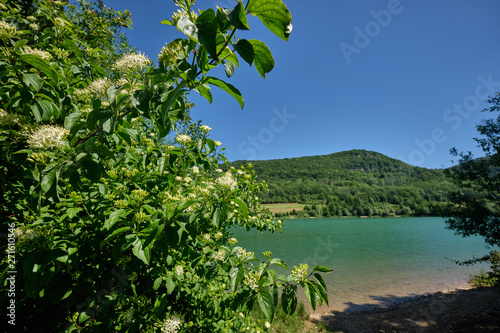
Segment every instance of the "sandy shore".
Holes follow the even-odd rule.
[[[330,330],[343,333],[384,332],[388,333],[401,332],[500,332],[500,291],[489,288],[474,289],[469,285],[464,285],[454,289],[418,295],[402,296],[381,296],[373,298],[373,302],[362,304],[345,303],[341,305],[335,303],[327,307],[323,306],[310,316],[311,321],[322,321],[327,323]]]

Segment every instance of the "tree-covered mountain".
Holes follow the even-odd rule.
[[[230,166],[238,167],[251,162],[258,177],[268,183],[269,192],[260,194],[263,203],[281,203],[294,202],[308,204],[303,214],[314,216],[344,216],[436,215],[442,213],[448,199],[448,194],[456,188],[441,169],[429,169],[413,166],[376,152],[363,150],[353,150],[327,155],[259,161],[231,161]]]

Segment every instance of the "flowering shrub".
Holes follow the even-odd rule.
[[[174,41],[161,50],[158,68],[145,56],[116,46],[117,25],[128,26],[128,15],[108,10],[99,2],[94,7],[84,0],[77,7],[54,1],[38,1],[24,6],[0,0],[0,81],[0,171],[3,204],[0,213],[15,242],[15,251],[2,244],[15,258],[15,263],[7,257],[2,262],[2,314],[13,299],[16,309],[13,321],[20,331],[165,332],[218,332],[265,331],[270,327],[278,301],[278,288],[283,288],[281,299],[286,314],[295,312],[297,285],[303,286],[313,307],[328,300],[324,281],[319,273],[330,270],[317,265],[309,274],[307,264],[294,269],[290,275],[278,275],[273,266],[288,269],[285,263],[266,252],[262,263],[252,253],[238,246],[228,229],[233,226],[280,232],[283,224],[260,206],[256,193],[266,187],[256,181],[251,165],[225,171],[219,169],[221,144],[209,137],[210,127],[203,125],[189,133],[174,134],[177,122],[185,118],[188,92],[195,91],[211,101],[210,87],[215,86],[227,91],[243,107],[243,98],[234,86],[206,74],[217,65],[223,65],[229,77],[239,63],[238,56],[255,67],[263,77],[272,69],[274,61],[268,48],[260,41],[235,38],[236,31],[249,29],[245,15],[252,14],[260,18],[269,29],[285,40],[292,29],[290,13],[281,1],[250,0],[245,7],[239,0],[234,9],[217,8],[194,12],[194,0],[175,0],[180,10],[163,23],[175,26],[188,37]],[[248,315],[254,304],[261,308],[267,319],[265,323],[254,322]],[[7,275],[16,272],[16,295],[7,294]],[[104,49],[96,49],[96,39],[81,34],[82,29],[103,39]],[[175,145],[165,145],[166,137],[175,138]],[[82,20],[94,16],[101,19]],[[85,25],[94,24],[95,30]]]

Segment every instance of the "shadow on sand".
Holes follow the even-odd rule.
[[[382,332],[388,333],[399,332],[500,332],[500,291],[489,288],[467,290],[456,290],[448,292],[439,292],[433,294],[407,297],[389,296],[371,296],[379,304],[366,304],[344,303],[349,307],[343,311],[331,311],[321,316],[321,321],[326,322],[330,331],[343,333]]]

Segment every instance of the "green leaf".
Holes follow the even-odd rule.
[[[198,85],[194,90],[200,94],[200,95],[208,100],[210,104],[212,104],[213,98],[212,93],[211,95],[210,89],[208,85],[207,86],[203,85]]]
[[[316,279],[325,290],[326,291],[327,289],[326,284],[322,276],[318,273],[315,273],[313,274]]]
[[[223,81],[217,78],[207,76],[204,81],[204,83],[206,83],[214,85],[220,88],[228,93],[236,99],[240,105],[243,110],[244,105],[244,101],[240,91],[230,84]]]
[[[249,210],[246,204],[240,199],[236,197],[231,197],[230,201],[231,200],[237,204],[243,212],[245,218],[248,217],[249,213]]]
[[[239,61],[237,56],[232,52],[230,48],[226,46],[221,52],[218,47],[218,52],[220,52],[219,59],[228,61],[239,67]]]
[[[78,323],[81,324],[85,322],[87,320],[91,318],[91,316],[86,312],[89,310],[85,310],[81,312],[78,318]]]
[[[20,59],[26,62],[39,70],[49,77],[52,81],[56,82],[58,81],[58,77],[57,72],[48,65],[43,59],[38,56],[33,55],[29,54],[24,54],[20,56]]]
[[[272,54],[270,50],[264,42],[257,40],[249,40],[249,42],[252,46],[254,51],[254,63],[256,68],[262,77],[265,78],[265,74],[270,72],[274,67],[275,62]]]
[[[248,13],[258,17],[264,24],[267,28],[279,37],[287,41],[288,41],[292,28],[292,20],[290,12],[284,3],[280,0],[249,0],[247,6],[247,11]]]
[[[134,255],[141,260],[147,265],[149,265],[149,258],[148,254],[145,250],[142,243],[141,239],[137,238],[134,242],[132,251],[133,250]]]
[[[56,180],[57,174],[57,169],[58,168],[54,167],[46,173],[44,172],[41,183],[41,188],[44,193],[48,192],[51,188]]]
[[[196,26],[198,29],[198,38],[200,43],[207,51],[213,58],[217,58],[217,45],[216,41],[218,24],[217,26],[216,14],[213,9],[208,9],[199,16],[196,21]]]
[[[81,165],[85,171],[84,176],[94,183],[98,182],[102,176],[102,172],[101,165],[98,163],[90,159],[86,159],[81,162]]]
[[[310,286],[314,288],[315,294],[317,294],[321,300],[327,304],[328,306],[328,297],[326,291],[322,286],[317,283],[313,281],[309,281]]]
[[[212,223],[218,230],[220,227],[220,208],[216,208],[214,211],[212,219]]]
[[[308,299],[310,303],[313,310],[314,312],[316,308],[316,299],[314,287],[311,287],[309,283],[310,283],[309,281],[307,284],[306,282],[304,293],[305,291],[306,296]]]
[[[287,315],[291,315],[295,312],[297,305],[297,295],[296,297],[297,286],[295,285],[288,285],[283,289],[282,296],[282,304],[283,310]]]
[[[154,290],[158,290],[158,289],[160,286],[163,279],[161,278],[163,277],[159,277],[157,278],[156,278],[153,284],[153,288]]]
[[[53,117],[54,113],[54,108],[55,106],[51,102],[44,100],[36,100],[34,104],[31,106],[31,110],[33,111],[35,118],[37,122],[50,120]]]
[[[318,265],[313,268],[313,272],[323,272],[325,273],[333,271],[333,270],[323,266]]]
[[[260,291],[257,295],[257,299],[260,307],[267,320],[270,322],[272,322],[274,315],[274,305],[273,298],[268,292],[261,290]]]
[[[229,20],[233,24],[235,28],[242,30],[250,30],[250,28],[248,25],[245,8],[241,1],[242,0],[238,0],[238,3],[228,16]]]
[[[64,120],[64,127],[70,131],[78,119],[81,117],[82,113],[70,113]]]
[[[35,73],[23,73],[23,79],[24,83],[28,86],[32,86],[37,91],[39,91],[41,88],[43,84],[43,82],[39,75]]]
[[[174,290],[175,288],[175,284],[172,278],[169,276],[166,281],[167,290],[167,294],[171,294]]]
[[[250,65],[252,65],[254,60],[255,54],[252,44],[247,40],[245,39],[240,39],[234,46],[236,52]]]
[[[288,270],[288,267],[287,266],[281,259],[277,258],[273,258],[272,260],[271,258],[270,265],[277,265],[283,268]]]
[[[238,267],[233,267],[230,272],[229,274],[231,281],[231,288],[234,293],[241,282],[244,276],[244,269],[241,265]]]
[[[121,234],[132,230],[131,228],[127,226],[128,227],[123,227],[118,229],[114,231],[100,243],[100,249],[102,250],[105,245]]]
[[[108,231],[120,218],[121,218],[127,215],[127,211],[123,209],[119,209],[117,210],[112,212],[107,220],[105,221],[104,226]]]
[[[69,219],[73,219],[80,211],[83,211],[83,209],[78,207],[71,207],[73,208],[69,208],[66,210],[66,214],[67,214]]]
[[[27,44],[28,40],[24,39],[23,39],[16,41],[16,42],[14,46],[16,49],[20,49],[24,47]]]

